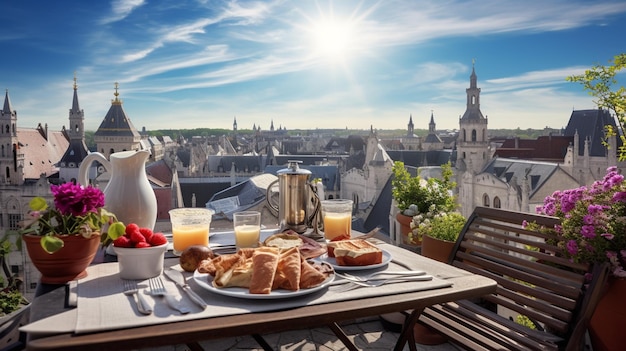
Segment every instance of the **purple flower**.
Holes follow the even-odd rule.
[[[594,217],[592,215],[588,214],[583,217],[583,223],[587,225],[592,225],[594,222]]]
[[[595,238],[596,235],[594,226],[590,225],[583,225],[581,229],[581,233],[583,236],[584,237],[588,239],[591,239]]]
[[[98,189],[90,186],[85,188],[82,194],[83,200],[84,205],[87,212],[97,212],[98,208],[104,207],[105,201],[104,194]]]
[[[104,206],[104,195],[99,189],[92,187],[85,188],[79,185],[70,182],[59,185],[51,185],[51,190],[54,195],[54,203],[59,212],[64,215],[83,216],[90,212],[95,212],[100,208]]]
[[[614,235],[610,233],[605,233],[601,234],[602,237],[608,240],[612,240],[614,239]]]
[[[82,187],[80,185],[76,185],[72,183],[65,183],[61,185],[51,185],[51,190],[54,195],[54,206],[64,215],[82,216],[86,213],[81,200]]]
[[[595,214],[599,212],[603,211],[604,207],[604,206],[596,204],[591,204],[588,206],[588,210],[589,214]]]
[[[574,255],[578,252],[578,245],[576,241],[575,240],[571,240],[567,242],[566,247],[569,254],[573,256]]]
[[[613,195],[612,200],[614,202],[626,202],[626,192],[620,191],[618,192],[617,192]]]

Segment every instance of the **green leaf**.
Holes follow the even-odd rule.
[[[117,239],[125,234],[125,225],[121,222],[115,222],[110,225],[107,233],[109,237],[113,240]]]
[[[64,246],[64,242],[60,238],[52,236],[46,236],[48,235],[41,237],[40,243],[42,247],[46,252],[51,254],[54,253],[59,250]]]
[[[35,197],[29,202],[29,206],[32,210],[37,211],[43,211],[47,209],[48,205],[46,201],[41,197]]]

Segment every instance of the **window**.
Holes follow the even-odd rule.
[[[488,195],[486,194],[484,194],[483,197],[483,206],[486,207],[490,207],[490,200]]]
[[[20,230],[19,223],[22,219],[21,216],[22,218],[21,214],[9,214],[8,217],[9,225],[9,229],[12,230]]]
[[[477,140],[477,134],[475,129],[473,130],[472,131],[471,140],[472,142],[476,142]]]
[[[493,207],[496,208],[501,208],[501,202],[499,198],[499,197],[495,196],[497,197],[494,197],[493,203]]]

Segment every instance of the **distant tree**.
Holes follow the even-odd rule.
[[[565,79],[568,81],[581,83],[586,91],[592,96],[596,98],[595,102],[598,107],[605,108],[612,112],[615,116],[618,122],[618,131],[614,130],[611,126],[606,126],[607,135],[612,136],[619,135],[623,145],[619,149],[619,160],[622,161],[626,160],[626,137],[624,133],[626,122],[626,90],[624,86],[616,87],[619,84],[616,78],[617,73],[626,68],[626,53],[622,53],[609,60],[610,65],[597,65],[588,70],[586,70],[584,74],[571,76]]]

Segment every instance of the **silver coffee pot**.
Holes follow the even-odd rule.
[[[286,169],[282,169],[277,172],[278,178],[268,186],[266,194],[266,200],[270,207],[278,212],[279,225],[281,230],[290,229],[302,234],[308,229],[313,228],[316,232],[318,225],[317,220],[318,216],[316,216],[320,210],[320,200],[316,192],[316,188],[310,182],[311,171],[304,169],[300,169],[299,165],[302,161],[289,160],[288,165]],[[272,202],[271,191],[276,182],[278,182],[279,200],[277,205]]]

